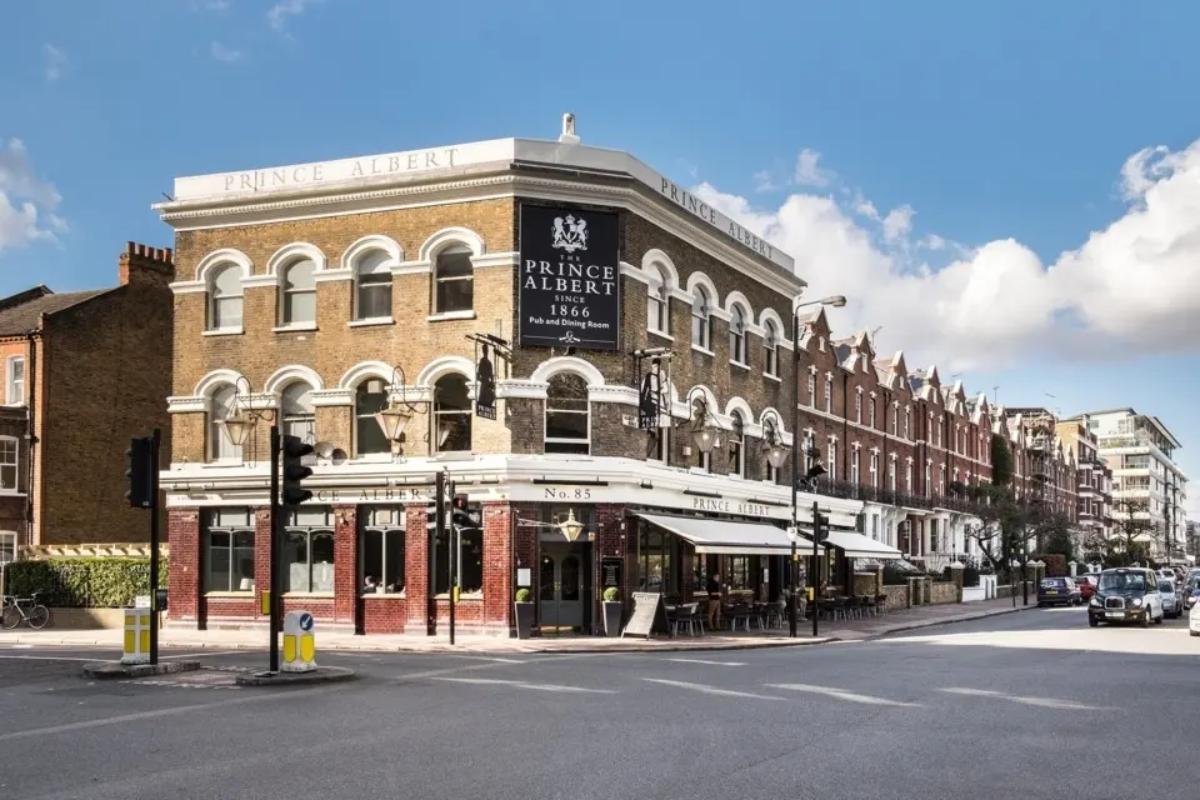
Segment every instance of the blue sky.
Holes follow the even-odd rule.
[[[44,282],[62,291],[112,283],[117,252],[126,239],[169,245],[170,232],[149,209],[178,175],[320,159],[503,136],[553,137],[563,110],[575,111],[584,142],[627,149],[676,180],[693,184],[791,250],[815,290],[844,291],[853,301],[836,325],[877,327],[879,348],[963,374],[968,390],[993,392],[1007,404],[1045,404],[1067,412],[1126,404],[1159,416],[1184,441],[1184,467],[1200,479],[1200,417],[1191,411],[1200,383],[1196,315],[1200,310],[1200,236],[1200,110],[1187,93],[1200,74],[1200,7],[1185,3],[813,3],[377,3],[336,0],[129,2],[118,3],[24,3],[5,8],[0,49],[0,293]],[[1200,485],[1189,503],[1200,512]]]

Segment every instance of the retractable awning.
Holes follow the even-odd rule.
[[[846,557],[855,558],[888,559],[896,559],[901,558],[901,552],[895,548],[857,532],[841,531],[831,531],[827,537],[826,542],[830,545],[842,550]]]
[[[752,555],[790,555],[792,544],[785,530],[769,524],[639,513],[638,517],[679,536],[694,545],[698,554]],[[797,548],[811,550],[812,540],[800,535],[797,540]]]

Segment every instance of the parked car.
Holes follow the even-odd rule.
[[[1189,632],[1191,636],[1200,636],[1200,603],[1193,605],[1189,615]]]
[[[1098,578],[1098,574],[1088,574],[1076,576],[1075,581],[1080,591],[1082,600],[1087,602],[1094,595]]]
[[[1194,574],[1189,579],[1184,586],[1182,593],[1183,604],[1186,609],[1190,609],[1200,603],[1200,574]]]
[[[1173,569],[1164,567],[1156,571],[1160,580],[1168,580],[1174,584],[1177,580],[1177,576]]]
[[[1162,603],[1165,617],[1176,618],[1181,617],[1183,610],[1182,595],[1176,592],[1174,582],[1167,580],[1160,580],[1158,585],[1159,593]]]
[[[1079,605],[1082,601],[1082,596],[1074,580],[1068,577],[1051,577],[1042,579],[1039,585],[1037,601],[1039,607],[1058,604],[1071,605]]]
[[[1158,590],[1158,576],[1153,570],[1137,567],[1106,569],[1100,575],[1096,593],[1089,602],[1088,609],[1089,626],[1096,627],[1101,621],[1109,623],[1139,622],[1144,628],[1152,621],[1161,625],[1164,617],[1162,600]]]

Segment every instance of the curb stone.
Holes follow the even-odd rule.
[[[255,687],[272,686],[285,686],[318,683],[325,683],[351,680],[358,677],[353,669],[340,667],[317,667],[314,671],[293,673],[283,672],[273,672],[241,673],[236,675],[235,681],[238,686],[251,686]]]
[[[135,678],[171,674],[199,669],[201,664],[197,661],[172,660],[155,664],[123,664],[118,661],[106,661],[88,662],[83,665],[82,670],[84,676],[93,679],[112,679]]]

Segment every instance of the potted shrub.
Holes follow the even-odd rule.
[[[530,590],[524,587],[518,589],[515,595],[514,602],[517,635],[519,639],[531,638],[534,620],[535,609]]]
[[[619,598],[619,592],[617,587],[610,586],[604,590],[602,597],[604,628],[607,637],[616,637],[620,635],[623,605]]]

